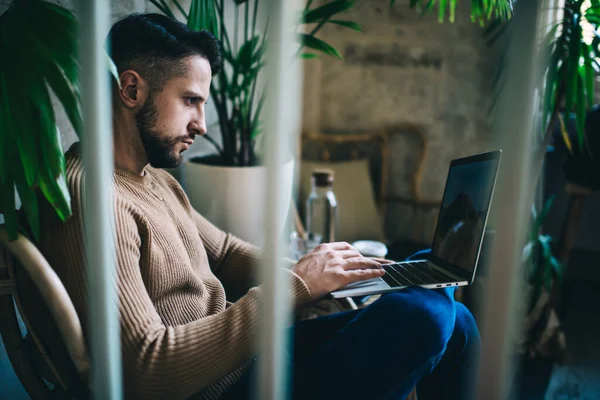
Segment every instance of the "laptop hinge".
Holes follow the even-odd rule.
[[[446,269],[444,269],[436,265],[436,264],[429,260],[427,260],[428,265],[429,265],[440,271],[441,271],[445,274],[448,275],[454,279],[458,282],[464,281],[468,281],[468,279],[460,277],[454,274]]]

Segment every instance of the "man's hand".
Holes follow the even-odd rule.
[[[363,256],[350,244],[343,242],[339,242],[320,245],[300,259],[291,270],[301,277],[311,291],[312,299],[316,300],[350,283],[379,277],[385,274],[379,262]]]
[[[375,261],[381,264],[386,264],[395,263],[395,261],[383,258],[373,257],[368,257]]]

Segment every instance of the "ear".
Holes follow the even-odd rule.
[[[149,89],[146,83],[135,70],[126,70],[120,75],[121,87],[116,89],[118,92],[119,97],[125,107],[130,108],[137,108],[144,104],[149,94]]]

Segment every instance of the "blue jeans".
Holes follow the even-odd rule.
[[[419,288],[411,288],[385,295],[364,309],[339,313],[301,322],[292,328],[294,356],[291,387],[292,399],[404,399],[416,384],[419,400],[442,399],[473,399],[474,378],[480,345],[478,329],[470,312],[460,303],[455,302],[453,298],[454,288],[431,290]],[[236,399],[247,398],[254,370],[232,388],[226,397]]]

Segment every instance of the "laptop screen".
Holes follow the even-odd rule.
[[[495,157],[467,163],[452,164],[448,176],[433,243],[432,256],[459,268],[468,274],[473,272],[476,265],[494,185],[499,159]]]

